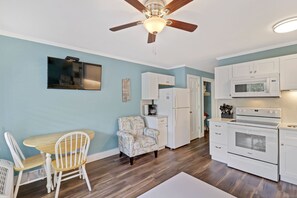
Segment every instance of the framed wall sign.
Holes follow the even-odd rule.
[[[123,79],[122,82],[122,102],[127,102],[131,100],[131,88],[130,79]]]

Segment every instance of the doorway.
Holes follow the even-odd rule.
[[[187,87],[190,91],[190,114],[191,112],[190,119],[190,138],[191,140],[202,137],[201,124],[201,87],[200,82],[201,78],[199,76],[189,75],[188,73],[187,78]]]
[[[215,117],[215,113],[216,109],[215,108],[214,89],[214,80],[212,79],[206,78],[202,78],[202,83],[203,87],[202,94],[202,103],[201,114],[203,115],[202,126],[202,131],[201,129],[202,136],[200,137],[203,137],[205,132],[208,132],[209,130],[209,123],[208,119]]]

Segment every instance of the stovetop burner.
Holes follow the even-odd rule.
[[[236,111],[236,120],[231,121],[230,124],[259,127],[266,128],[270,128],[275,129],[279,126],[281,119],[280,120],[281,110],[278,108],[237,108]]]

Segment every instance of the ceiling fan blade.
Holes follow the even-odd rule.
[[[191,32],[195,31],[198,26],[197,25],[184,22],[171,19],[168,19],[168,21],[170,21],[167,25],[167,26],[183,30]]]
[[[152,43],[155,42],[156,38],[156,35],[154,34],[149,33],[148,38],[148,43]]]
[[[128,28],[139,25],[140,24],[142,24],[142,21],[136,21],[138,22],[134,22],[118,26],[111,28],[109,29],[114,32],[115,31],[117,31]]]
[[[125,0],[125,1],[134,7],[142,13],[148,9],[141,3],[137,0]]]
[[[165,6],[164,10],[166,10],[166,8],[169,12],[166,14],[168,15],[172,13],[180,8],[193,1],[194,0],[172,0],[169,4]]]

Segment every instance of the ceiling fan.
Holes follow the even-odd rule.
[[[170,14],[184,6],[194,0],[172,0],[167,6],[164,0],[146,0],[144,5],[137,0],[124,0],[128,3],[134,7],[145,15],[146,19],[110,28],[110,30],[114,32],[124,29],[143,24],[149,33],[148,38],[148,43],[153,43],[156,39],[156,35],[163,30],[165,26],[167,26],[187,31],[191,32],[195,31],[198,26],[197,25],[184,22],[171,19],[165,19],[164,17]]]

